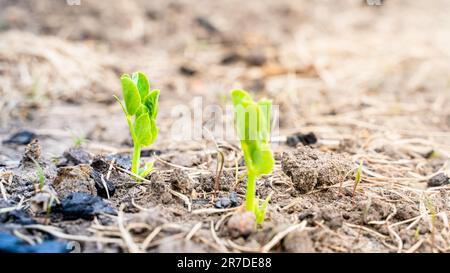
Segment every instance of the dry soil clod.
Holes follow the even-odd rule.
[[[244,211],[246,212],[238,212],[232,215],[228,221],[227,227],[228,227],[230,234],[233,238],[237,238],[241,236],[246,237],[250,235],[256,228],[256,217],[254,213],[249,211]]]
[[[35,139],[29,143],[25,149],[25,151],[21,161],[21,165],[27,165],[25,164],[30,163],[34,164],[34,160],[37,161],[38,161],[41,155],[42,151],[41,145],[40,145],[38,140],[36,139]]]
[[[343,155],[318,151],[306,146],[299,147],[294,152],[285,152],[282,157],[282,171],[291,179],[294,184],[294,187],[301,193],[306,193],[320,187],[328,186],[340,183],[346,179],[346,175],[352,170],[353,165],[350,159]]]
[[[88,165],[80,165],[76,166],[72,166],[59,168],[58,171],[57,176],[53,182],[53,185],[60,198],[64,198],[70,194],[74,192],[82,192],[93,195],[97,195],[97,192],[94,179],[91,178],[91,174],[92,168]]]

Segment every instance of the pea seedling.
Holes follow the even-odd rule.
[[[270,139],[270,126],[272,107],[272,101],[263,99],[255,103],[249,94],[242,90],[237,89],[231,92],[232,100],[234,107],[235,119],[235,123],[238,135],[244,155],[245,162],[247,167],[247,173],[248,181],[246,195],[246,210],[253,212],[256,216],[257,224],[262,224],[264,220],[266,208],[271,197],[272,193],[265,199],[261,206],[259,206],[259,199],[255,197],[256,187],[256,181],[260,175],[272,173],[274,165],[274,159],[268,143]]]
[[[142,177],[144,177],[150,173],[153,169],[153,164],[149,163],[142,169],[140,169],[140,155],[142,147],[149,146],[154,143],[158,134],[158,129],[155,121],[158,111],[158,102],[160,91],[156,89],[150,91],[150,84],[145,74],[141,72],[135,72],[130,77],[127,73],[121,77],[122,89],[125,105],[116,95],[115,97],[119,102],[126,117],[134,145],[131,172]]]

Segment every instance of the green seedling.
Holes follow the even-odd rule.
[[[357,187],[360,183],[362,180],[362,175],[363,161],[361,160],[359,165],[356,171],[354,184],[352,196],[353,198],[356,192]]]
[[[79,149],[77,148],[81,148],[83,145],[84,144],[88,142],[88,140],[79,135],[70,129],[67,129],[71,135],[72,137],[73,143],[73,147]]]
[[[255,103],[248,93],[242,90],[233,90],[231,93],[235,116],[235,123],[237,131],[241,144],[247,169],[247,175],[248,181],[246,195],[246,210],[253,212],[256,216],[257,224],[262,224],[265,218],[265,212],[270,199],[272,195],[272,193],[265,199],[261,206],[259,206],[259,199],[255,197],[256,185],[256,180],[262,175],[271,173],[274,166],[274,159],[268,143],[270,139],[270,126],[272,107],[271,101],[263,99]]]
[[[124,99],[124,104],[116,95],[115,97],[119,102],[126,117],[132,138],[134,146],[131,171],[134,174],[144,177],[153,171],[153,163],[147,163],[144,168],[140,169],[140,160],[141,148],[144,147],[149,146],[155,142],[158,134],[158,129],[155,121],[158,111],[158,101],[160,92],[158,89],[150,90],[150,84],[145,74],[141,72],[135,72],[130,77],[127,73],[121,77],[122,87],[122,91]]]
[[[37,172],[36,170],[36,174],[38,178],[39,185],[39,189],[42,190],[45,184],[45,175],[44,171],[40,165],[35,159],[30,157],[32,161],[33,161],[36,166]]]

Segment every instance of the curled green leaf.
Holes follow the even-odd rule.
[[[140,96],[141,99],[143,99],[149,94],[150,86],[148,79],[144,73],[140,72],[135,72],[137,73],[133,73],[132,78],[133,81],[136,85],[138,89]]]
[[[160,90],[156,89],[155,89],[150,92],[150,94],[144,99],[144,103],[149,110],[149,114],[152,119],[155,119],[157,115],[158,111],[158,103],[160,92]]]
[[[134,82],[130,79],[128,75],[124,75],[121,79],[122,85],[122,90],[126,108],[128,114],[130,115],[134,115],[138,109],[140,105],[141,101],[138,89]]]
[[[151,121],[148,115],[147,114],[143,114],[137,118],[135,122],[134,128],[138,143],[141,145],[146,146],[150,145],[152,142],[153,137],[152,134]]]

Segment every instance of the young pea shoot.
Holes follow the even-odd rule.
[[[39,189],[42,190],[45,184],[45,175],[44,171],[40,165],[37,160],[31,157],[30,158],[36,166],[36,174],[38,178],[39,184]]]
[[[122,89],[125,104],[116,96],[114,96],[119,102],[126,117],[134,145],[131,172],[143,178],[153,170],[153,163],[147,163],[144,168],[140,169],[140,160],[141,148],[144,147],[149,146],[155,142],[158,134],[158,129],[155,121],[158,111],[158,101],[160,92],[158,89],[150,90],[150,84],[145,74],[141,72],[135,72],[130,77],[127,73],[121,77]]]
[[[354,184],[352,196],[353,198],[356,192],[357,187],[360,183],[362,180],[362,175],[363,161],[361,160],[359,165],[356,171]]]
[[[265,199],[261,206],[259,206],[259,199],[255,197],[256,187],[256,181],[260,175],[272,173],[274,165],[274,159],[268,143],[270,139],[270,126],[272,107],[271,101],[263,99],[255,103],[249,94],[245,91],[237,89],[231,92],[232,100],[234,107],[235,119],[235,123],[238,135],[244,155],[245,162],[247,167],[247,171],[248,181],[246,195],[246,210],[253,212],[256,216],[256,220],[257,224],[262,224],[265,218],[265,211],[271,197],[272,193]]]

